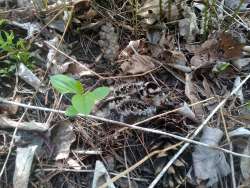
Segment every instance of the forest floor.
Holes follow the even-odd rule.
[[[250,187],[250,37],[249,33],[250,27],[249,1],[243,0],[102,0],[0,0],[0,167],[0,188],[36,187],[41,188],[78,188],[82,187],[103,188],[123,188],[222,187],[228,188]]]

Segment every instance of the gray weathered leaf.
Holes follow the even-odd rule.
[[[242,157],[240,162],[240,166],[242,174],[242,176],[245,178],[243,179],[247,179],[250,178],[250,159],[248,158]],[[248,155],[250,155],[250,137],[248,140],[248,143],[243,152],[243,154]]]
[[[107,170],[106,169],[104,165],[101,161],[96,161],[94,176],[92,184],[92,188],[97,188],[99,187],[103,184],[110,181],[110,177]],[[114,184],[112,183],[111,183],[106,187],[111,188],[115,188]]]
[[[211,186],[216,183],[220,180],[220,178],[227,176],[230,172],[230,167],[227,162],[224,153],[220,151],[212,149],[197,145],[196,147],[195,145],[195,150],[192,155],[193,157],[193,168],[196,181],[197,180],[203,180],[207,181],[206,187],[207,186]],[[214,146],[218,146],[218,145],[220,141],[223,136],[223,133],[220,129],[208,127],[203,128],[203,133],[201,138],[200,141],[207,144]]]
[[[55,160],[65,159],[68,158],[70,151],[71,144],[75,141],[75,135],[73,131],[73,125],[68,121],[62,121],[58,123],[57,124],[52,130],[51,135],[52,141],[55,146],[55,152],[54,150]]]

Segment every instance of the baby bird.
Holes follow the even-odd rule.
[[[157,109],[163,105],[168,101],[165,94],[158,85],[152,82],[138,82],[134,83],[124,84],[112,89],[111,94],[110,92],[110,97],[105,100],[99,104],[97,104],[93,112],[94,115],[126,123],[134,123],[156,114]]]

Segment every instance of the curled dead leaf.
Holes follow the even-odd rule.
[[[124,73],[133,74],[143,73],[151,70],[155,68],[154,59],[148,56],[144,55],[134,54],[132,57],[123,63],[122,62],[121,68]]]

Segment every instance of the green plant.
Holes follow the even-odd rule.
[[[23,39],[18,39],[18,41],[16,42],[14,41],[15,37],[13,32],[7,33],[9,32],[3,31],[0,34],[0,49],[1,49],[3,53],[7,53],[8,56],[13,59],[19,62],[21,62],[27,65],[29,61],[30,56],[29,49],[28,49],[26,41]],[[4,36],[3,34],[4,32]]]
[[[246,103],[246,106],[249,111],[250,109],[250,101],[249,99]]]
[[[205,9],[203,11],[203,24],[202,22],[203,37],[204,39],[208,39],[207,38],[209,34],[214,28],[213,18],[215,20],[219,19],[217,17],[216,5],[216,1],[215,0],[209,1],[210,0],[206,0],[204,1]]]
[[[139,4],[138,0],[130,0],[128,1],[129,3],[132,8],[132,23],[135,33],[136,36],[138,33],[137,34],[138,30],[138,20],[137,16],[138,14]]]
[[[67,108],[66,113],[67,116],[74,116],[78,114],[79,113],[86,115],[90,114],[91,111],[96,102],[103,99],[104,98],[109,94],[110,90],[108,87],[99,87],[92,91],[85,91],[85,90],[82,84],[78,81],[68,76],[60,74],[52,76],[51,75],[50,79],[52,86],[59,92],[63,94],[65,94],[69,93],[73,94],[71,101],[72,105],[71,106]]]
[[[212,69],[213,73],[217,74],[221,74],[222,73],[226,70],[227,70],[228,67],[230,67],[230,63],[223,62],[219,62],[221,63],[216,64],[213,69],[213,71]]]
[[[10,76],[14,72],[16,65],[16,63],[24,63],[27,67],[31,68],[33,67],[31,63],[30,62],[30,54],[28,46],[25,40],[23,39],[19,39],[16,41],[13,31],[9,33],[5,31],[0,31],[0,52],[2,56],[2,57],[6,57],[2,62],[1,60],[0,76],[3,77]]]

